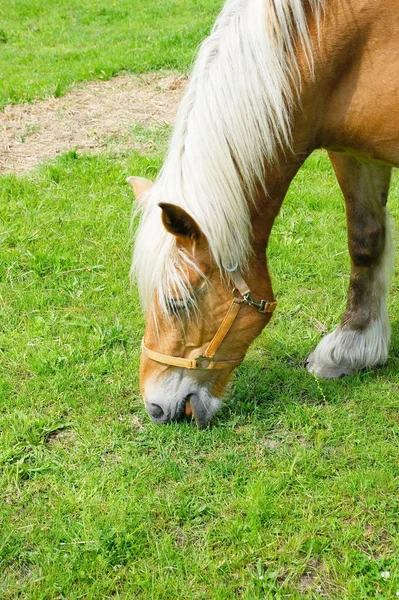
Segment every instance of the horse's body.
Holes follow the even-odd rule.
[[[347,306],[339,328],[322,340],[307,362],[309,371],[323,377],[335,377],[386,361],[390,336],[386,300],[393,257],[386,208],[392,166],[399,166],[399,8],[394,0],[230,0],[199,56],[190,85],[177,118],[175,132],[164,168],[153,189],[142,179],[133,180],[136,193],[146,200],[136,248],[135,265],[140,290],[147,307],[146,347],[160,350],[165,356],[192,357],[202,353],[217,330],[229,305],[229,277],[223,268],[238,265],[254,295],[273,301],[270,279],[264,257],[273,223],[292,179],[308,155],[317,148],[327,149],[346,201],[349,248],[352,264]],[[157,423],[180,416],[189,397],[199,424],[206,425],[219,406],[218,398],[232,370],[191,371],[143,356],[141,368],[142,387],[149,413]],[[215,354],[217,360],[240,360],[251,342],[271,317],[244,307]],[[169,314],[171,301],[187,312],[192,302],[198,309],[187,328],[188,315],[177,318]]]
[[[399,90],[399,14],[398,5],[393,1],[369,1],[359,0],[355,2],[327,2],[326,7],[326,22],[323,30],[327,32],[321,39],[320,63],[317,76],[319,88],[324,90],[316,107],[322,110],[323,117],[320,124],[316,126],[317,134],[316,145],[340,153],[344,153],[368,161],[378,161],[391,166],[399,166],[399,125],[398,112]],[[335,38],[336,31],[344,32],[338,45]]]

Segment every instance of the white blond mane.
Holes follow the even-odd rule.
[[[179,267],[183,258],[176,245],[174,237],[163,228],[158,202],[167,202],[181,206],[194,217],[206,236],[214,259],[219,266],[237,264],[244,269],[251,251],[251,232],[248,200],[253,197],[257,184],[264,184],[264,161],[273,162],[278,148],[288,148],[291,142],[291,112],[301,77],[295,55],[295,44],[298,39],[311,65],[312,50],[306,15],[307,5],[318,16],[324,0],[228,0],[223,9],[209,37],[203,42],[185,95],[180,105],[166,160],[154,186],[148,195],[137,233],[132,270],[137,278],[142,303],[146,308],[157,293],[162,308],[166,311],[166,302],[171,289],[178,290],[180,298],[187,299],[190,294],[190,287]]]

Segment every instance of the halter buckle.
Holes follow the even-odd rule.
[[[244,301],[250,306],[257,308],[259,313],[265,314],[274,312],[277,306],[277,301],[271,302],[263,299],[259,302],[256,302],[249,293],[244,295]]]
[[[260,302],[258,309],[258,312],[263,313],[267,312],[267,306],[268,302],[266,300],[262,299]]]
[[[213,360],[209,357],[205,357],[207,356],[200,355],[195,359],[196,367],[196,368],[205,370],[208,369],[212,361]]]

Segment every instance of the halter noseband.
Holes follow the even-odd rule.
[[[162,364],[172,366],[189,369],[212,370],[217,370],[236,367],[242,362],[244,357],[240,359],[219,361],[215,361],[214,358],[218,350],[237,317],[241,307],[244,303],[257,309],[261,314],[273,313],[277,306],[277,302],[262,300],[258,303],[252,298],[250,289],[242,277],[237,270],[237,265],[232,269],[226,269],[229,273],[234,283],[233,298],[227,313],[214,336],[209,344],[203,354],[193,359],[188,359],[166,355],[147,348],[144,342],[144,337],[142,343],[142,353],[149,359]],[[236,297],[236,291],[242,297]]]

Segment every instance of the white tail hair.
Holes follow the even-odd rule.
[[[206,237],[212,254],[218,266],[237,264],[245,270],[251,250],[251,233],[249,203],[254,198],[257,184],[266,187],[264,179],[265,161],[270,164],[275,160],[278,148],[289,148],[291,141],[291,114],[300,85],[300,75],[294,47],[300,43],[312,69],[312,47],[307,22],[307,7],[311,9],[318,19],[324,0],[228,0],[208,37],[201,46],[188,87],[179,109],[166,160],[154,186],[148,195],[137,233],[132,270],[136,275],[142,304],[147,307],[157,293],[161,309],[167,310],[166,302],[171,289],[177,290],[183,300],[190,296],[190,286],[179,266],[184,257],[177,248],[175,238],[163,228],[158,202],[168,202],[181,206],[196,220]]]

